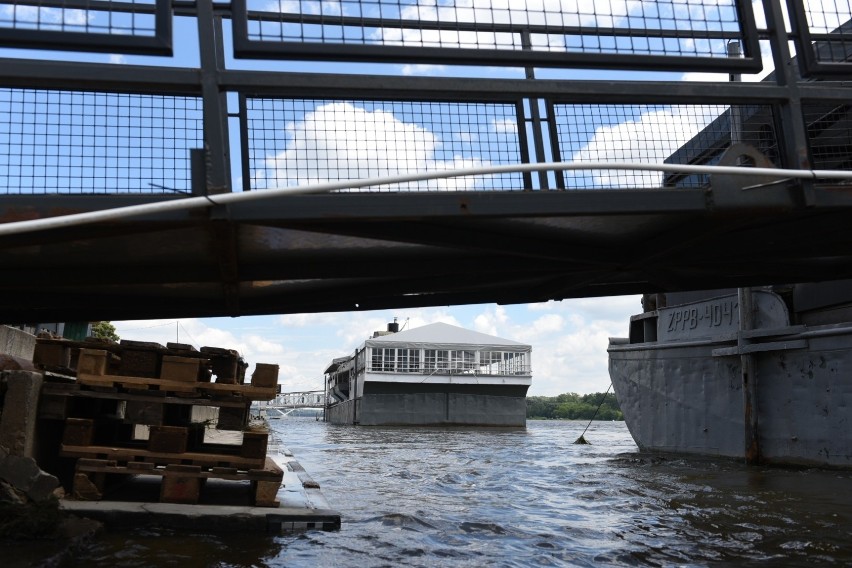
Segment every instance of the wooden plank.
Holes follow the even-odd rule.
[[[67,345],[60,343],[48,343],[37,340],[34,349],[32,359],[34,364],[39,368],[64,369],[68,369],[70,365],[70,350]]]
[[[43,395],[47,395],[59,397],[74,397],[129,400],[144,402],[195,405],[200,404],[197,399],[189,399],[180,397],[168,396],[166,391],[152,390],[129,392],[83,390],[80,384],[73,384],[69,385],[45,383],[42,391]],[[237,408],[247,410],[252,401],[240,397],[224,398],[204,398],[203,405],[207,406]],[[74,387],[69,389],[63,387]]]
[[[217,467],[207,468],[200,466],[189,466],[181,464],[175,464],[164,466],[155,466],[155,464],[141,464],[134,462],[123,465],[118,464],[113,460],[78,460],[76,467],[76,473],[93,473],[127,475],[136,475],[165,476],[168,472],[190,475],[203,479],[217,479],[233,481],[260,481],[280,484],[283,480],[283,472],[279,469],[277,475],[272,470],[239,470],[235,468],[221,468]],[[150,468],[138,468],[137,465],[146,465]],[[183,468],[179,470],[175,468]]]
[[[249,405],[235,408],[231,407],[220,407],[218,413],[216,428],[219,430],[242,431],[247,427],[249,415]]]
[[[277,393],[277,388],[273,387],[258,387],[250,385],[211,383],[198,384],[198,386],[201,390],[213,392],[240,395],[251,400],[270,400],[274,399]]]
[[[269,431],[245,431],[243,434],[243,442],[241,446],[241,456],[249,458],[265,458],[267,451]]]
[[[73,495],[77,498],[83,500],[99,500],[103,497],[102,489],[94,482],[90,478],[86,473],[75,473],[73,481]]]
[[[153,452],[158,453],[170,453],[183,454],[187,451],[188,433],[187,427],[167,426],[161,426],[150,426],[149,431],[148,449]]]
[[[261,469],[253,469],[248,472],[253,475],[255,479],[273,480],[277,480],[279,481],[283,479],[283,471],[272,458],[267,457],[264,463],[264,467]]]
[[[63,434],[63,444],[74,446],[87,446],[92,444],[94,437],[94,420],[81,418],[66,418]]]
[[[281,504],[277,499],[278,492],[281,486],[281,482],[265,481],[258,481],[253,483],[254,489],[254,504],[258,507],[277,507]]]
[[[82,373],[89,374],[93,376],[102,376],[106,371],[107,351],[99,349],[80,349],[77,362],[77,372]]]
[[[161,359],[166,350],[162,345],[152,342],[147,342],[120,340],[121,354],[120,373],[124,375],[138,377],[159,377],[160,373]]]
[[[236,455],[210,454],[198,452],[187,452],[179,454],[162,452],[156,452],[141,448],[124,448],[105,446],[79,446],[62,444],[60,448],[60,455],[67,457],[103,457],[121,462],[148,462],[165,465],[172,464],[190,463],[196,465],[235,467],[241,469],[263,469],[265,465],[265,458],[247,458]]]
[[[116,467],[117,463],[115,460],[110,460],[87,458],[81,458],[76,461],[76,466],[78,469],[85,468]],[[95,471],[93,469],[88,471]]]
[[[216,376],[216,383],[225,384],[242,384],[242,377],[239,371],[243,370],[240,364],[241,360],[238,351],[231,349],[218,348],[205,346],[201,348],[201,352],[210,358],[211,368],[212,374]]]
[[[40,397],[38,407],[38,418],[48,420],[65,420],[68,416],[70,409],[70,405],[71,399],[66,396],[46,394],[43,393]]]
[[[124,423],[135,424],[139,424],[153,426],[163,426],[165,405],[161,401],[153,402],[125,399],[126,403],[124,419]]]
[[[178,465],[167,465],[162,478],[160,496],[160,502],[169,503],[194,504],[199,501],[201,488],[200,467],[196,466]]]
[[[256,368],[251,378],[251,385],[257,387],[270,388],[277,389],[279,369],[279,365],[273,364],[257,363]]]
[[[196,358],[184,357],[168,355],[163,355],[160,373],[160,380],[167,380],[194,383],[198,381],[199,370],[201,361]]]
[[[197,382],[191,387],[185,382],[143,377],[129,377],[118,375],[96,375],[81,373],[76,377],[79,383],[89,386],[102,386],[106,387],[119,386],[126,388],[147,388],[178,392],[192,392],[196,390],[217,394],[239,395],[248,400],[272,400],[276,395],[276,388],[262,387],[257,387],[249,385],[210,383]]]

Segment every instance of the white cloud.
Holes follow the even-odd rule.
[[[407,76],[442,75],[446,70],[446,65],[414,64],[402,65],[401,72],[402,75]]]
[[[116,64],[125,64],[126,62],[126,57],[122,54],[110,54],[108,58],[109,63]]]
[[[588,143],[571,156],[571,160],[577,162],[611,162],[660,164],[677,149],[692,138],[729,107],[723,106],[684,105],[667,107],[642,113],[637,118],[597,128]],[[662,172],[622,170],[594,170],[590,175],[596,187],[659,187],[662,183]]]
[[[264,11],[287,13],[300,13],[308,15],[332,15],[336,16],[344,13],[341,2],[333,0],[312,1],[310,0],[277,0],[279,1],[268,2],[264,7]]]
[[[504,306],[495,305],[481,313],[474,318],[474,329],[482,333],[498,336],[500,327],[508,323],[509,319]]]
[[[17,5],[13,7],[4,5],[3,10],[4,15],[18,24],[25,23],[31,23],[38,24],[41,29],[52,29],[57,26],[86,26],[93,17],[86,10],[74,9],[53,8]]]
[[[500,133],[517,134],[518,128],[517,122],[514,120],[505,119],[501,120],[496,120],[492,121],[492,126],[495,132]]]
[[[288,143],[285,150],[266,160],[266,171],[255,174],[259,179],[278,180],[279,185],[292,186],[301,184],[320,183],[332,180],[363,179],[414,173],[486,166],[491,164],[476,157],[454,156],[448,160],[435,157],[442,143],[436,135],[420,125],[401,121],[391,113],[380,109],[371,111],[348,102],[335,102],[319,106],[305,115],[301,121],[288,123],[284,128]],[[403,187],[427,187],[440,190],[463,190],[476,188],[487,176],[471,177],[438,179],[428,182],[410,182]]]
[[[277,356],[282,354],[285,352],[284,348],[281,344],[267,340],[263,337],[256,335],[247,335],[244,339],[248,348],[248,350],[261,356]]]

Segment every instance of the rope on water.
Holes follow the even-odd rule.
[[[611,387],[612,387],[612,383],[610,383],[595,412],[581,435],[573,444],[590,444],[584,437],[584,435],[587,430],[596,416],[608,394]]]

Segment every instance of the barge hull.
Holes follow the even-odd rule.
[[[328,408],[328,421],[338,424],[385,425],[462,425],[524,427],[526,423],[526,398],[527,385],[427,385],[371,382],[364,385],[364,395],[355,401],[344,401]]]
[[[852,324],[842,323],[827,325],[792,325],[781,326],[708,338],[694,338],[630,343],[626,340],[612,339],[609,350],[609,370],[615,392],[631,434],[641,450],[746,459],[746,414],[742,370],[743,354],[751,358],[754,399],[750,410],[755,413],[760,463],[783,465],[852,468]],[[678,307],[657,311],[661,317],[671,310],[685,310]],[[702,303],[690,304],[701,313]]]

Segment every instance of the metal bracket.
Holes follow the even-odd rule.
[[[802,187],[799,180],[756,174],[741,175],[719,173],[711,175],[708,201],[711,209],[739,209],[751,207],[766,209],[792,209],[797,203],[793,189]],[[750,145],[739,143],[733,145],[725,151],[719,161],[718,166],[734,166],[762,168],[773,168],[777,167],[766,156]]]

